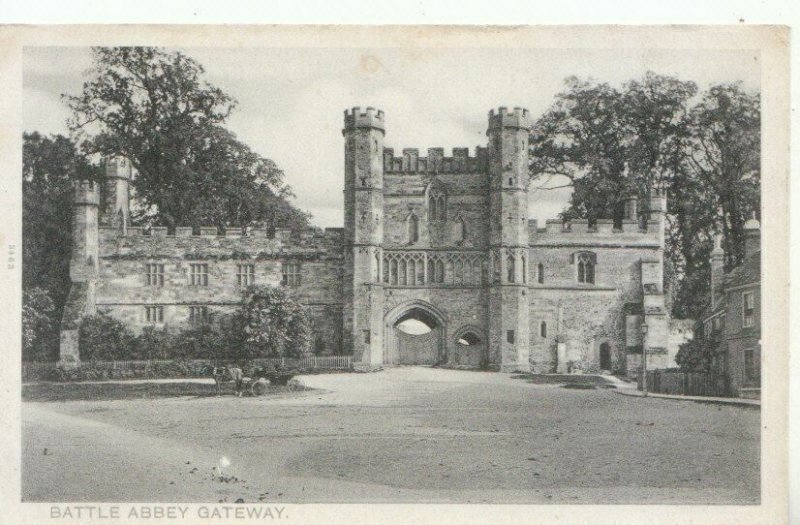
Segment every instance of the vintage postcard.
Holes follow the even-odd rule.
[[[787,521],[788,29],[781,27],[629,27],[84,26],[2,28],[2,203],[7,214],[1,229],[6,346],[2,523],[494,522],[625,523],[782,523]]]

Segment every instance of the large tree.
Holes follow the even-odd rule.
[[[569,78],[565,90],[557,95],[553,107],[538,120],[531,132],[531,182],[544,190],[558,185],[573,187],[570,204],[561,215],[566,219],[608,217],[621,218],[623,200],[633,192],[646,207],[652,187],[665,188],[670,196],[667,217],[667,247],[669,270],[679,288],[673,292],[673,314],[679,317],[694,317],[704,308],[708,294],[709,271],[708,260],[714,232],[725,234],[729,266],[741,260],[743,252],[743,224],[751,213],[759,207],[759,96],[745,93],[738,85],[712,86],[698,101],[696,84],[649,72],[640,80],[631,80],[618,89],[605,84]]]
[[[225,128],[226,120],[237,104],[233,98],[206,80],[203,66],[183,53],[148,47],[101,47],[93,49],[94,68],[80,95],[63,95],[74,114],[68,124],[87,152],[105,155],[125,155],[139,172],[133,183],[137,198],[145,211],[142,218],[147,222],[164,224],[168,226],[214,224],[224,227],[229,224],[300,228],[307,225],[308,216],[287,202],[291,192],[280,169],[270,160],[251,150]]]

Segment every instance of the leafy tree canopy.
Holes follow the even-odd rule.
[[[74,116],[67,123],[87,153],[126,156],[139,173],[133,183],[137,199],[144,209],[141,219],[149,223],[196,226],[203,224],[228,225],[261,225],[298,229],[307,226],[308,216],[288,203],[291,191],[284,181],[283,172],[270,160],[253,151],[225,127],[226,120],[236,106],[236,100],[206,80],[204,67],[186,54],[148,47],[94,47],[94,68],[80,95],[63,95]]]
[[[745,92],[739,84],[716,85],[701,93],[694,83],[649,72],[641,79],[627,82],[621,88],[571,77],[566,80],[566,89],[557,95],[553,105],[535,124],[531,132],[531,181],[539,189],[569,186],[573,189],[569,205],[562,214],[563,219],[612,217],[622,219],[624,199],[633,194],[639,196],[640,210],[645,212],[653,188],[666,189],[668,196],[666,249],[671,267],[665,274],[675,280],[665,284],[672,295],[673,315],[680,318],[697,316],[705,307],[710,277],[708,261],[714,233],[723,233],[728,269],[741,261],[744,253],[744,222],[759,209],[760,101],[758,95]]]

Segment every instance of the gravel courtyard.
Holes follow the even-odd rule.
[[[240,498],[248,503],[261,502],[646,503],[697,503],[746,504],[759,502],[759,409],[623,396],[607,389],[582,390],[535,384],[503,374],[410,367],[389,369],[378,373],[305,376],[301,380],[313,390],[270,397],[190,396],[157,399],[23,403],[23,501],[233,502]],[[231,462],[218,477],[212,469],[223,456]]]

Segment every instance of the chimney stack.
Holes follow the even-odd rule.
[[[757,252],[760,251],[760,224],[756,217],[756,213],[754,211],[751,219],[747,220],[744,226],[745,242],[745,258]]]

